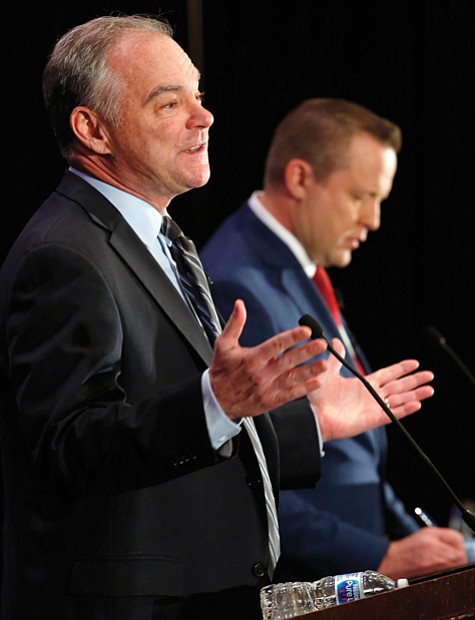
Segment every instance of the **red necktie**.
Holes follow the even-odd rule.
[[[335,294],[334,289],[327,272],[325,268],[319,265],[314,275],[313,280],[320,292],[330,312],[339,331],[343,329],[341,313]],[[361,374],[365,374],[365,371],[361,363],[355,354],[352,358],[357,369]]]
[[[338,328],[340,328],[342,324],[341,314],[335,294],[334,289],[327,272],[325,268],[319,265],[314,275],[313,280],[322,295],[331,314]]]

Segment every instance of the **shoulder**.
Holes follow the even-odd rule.
[[[253,219],[257,220],[246,202],[241,207],[221,222],[221,223],[210,236],[200,252],[200,255],[206,260],[218,254],[228,253],[232,251],[236,244],[247,244],[248,233],[252,233],[252,227]]]

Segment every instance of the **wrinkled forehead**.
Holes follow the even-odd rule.
[[[163,33],[129,29],[124,31],[110,51],[108,60],[113,68],[132,75],[151,73],[156,76],[162,74],[165,81],[175,75],[179,75],[186,79],[199,81],[200,76],[198,71],[185,51],[169,36]]]

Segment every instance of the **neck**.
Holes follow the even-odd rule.
[[[258,196],[262,204],[276,220],[290,232],[294,234],[292,223],[292,214],[295,208],[294,200],[290,195],[280,192],[266,189],[258,194]]]
[[[153,206],[158,211],[163,214],[171,202],[172,198],[167,196],[155,195],[136,190],[135,183],[122,182],[109,167],[105,166],[102,159],[97,160],[89,157],[83,157],[79,156],[71,158],[68,162],[71,166],[101,181],[137,197]]]

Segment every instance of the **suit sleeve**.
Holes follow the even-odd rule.
[[[351,565],[351,572],[369,569],[377,569],[389,546],[389,540],[340,520],[332,513],[317,510],[315,506],[292,491],[281,492],[279,503],[279,520],[283,534],[281,540],[283,561],[279,564],[276,579],[286,581],[289,574],[293,580],[298,579],[312,581],[324,576],[346,573]]]
[[[320,461],[320,444],[315,417],[306,399],[299,399],[283,406],[271,412],[271,417],[277,436],[279,445],[280,489],[292,489],[311,488],[315,486],[321,476]]]
[[[397,497],[392,487],[388,482],[384,482],[384,486],[383,490],[385,503],[386,519],[386,530],[391,540],[396,540],[409,535],[420,529],[420,527],[416,521],[407,511],[403,503]]]
[[[17,414],[12,414],[10,421],[22,437],[41,482],[74,494],[123,491],[147,486],[183,475],[216,462],[218,458],[210,444],[202,407],[200,372],[176,383],[164,382],[160,388],[131,401],[124,386],[123,375],[130,370],[123,367],[124,327],[120,309],[103,274],[89,258],[65,246],[49,244],[36,249],[24,257],[16,273],[7,311],[6,334],[11,381],[15,387]],[[162,355],[171,355],[172,351],[163,350]]]

